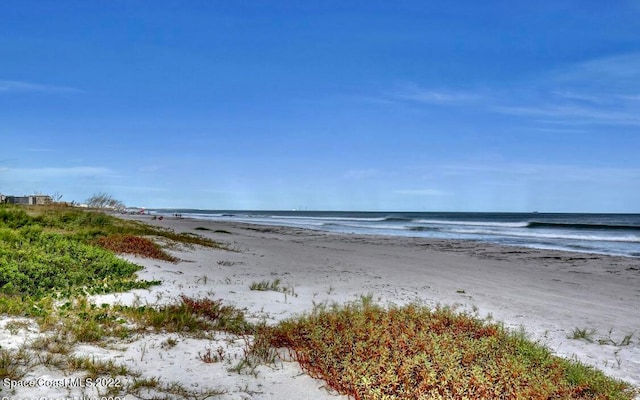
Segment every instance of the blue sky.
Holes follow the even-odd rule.
[[[1,194],[61,193],[64,200],[82,202],[95,193],[106,192],[132,206],[219,209],[267,209],[469,211],[640,212],[640,1],[410,1],[66,1],[4,0],[0,6],[0,190]]]

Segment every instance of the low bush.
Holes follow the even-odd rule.
[[[171,230],[151,227],[142,223],[120,219],[103,213],[60,206],[27,207],[0,205],[0,294],[11,296],[30,296],[41,297],[54,292],[63,297],[80,294],[94,294],[148,287],[159,282],[137,281],[135,274],[141,267],[118,258],[113,253],[127,253],[174,262],[178,260],[152,241],[147,236],[162,237],[174,242],[222,248],[217,242],[196,235],[185,233],[176,233]]]
[[[15,230],[0,227],[0,293],[11,295],[43,296],[54,291],[68,291],[75,288],[88,288],[94,286],[102,286],[107,282],[113,283],[118,279],[132,279],[141,267],[118,258],[112,253],[97,247],[82,243],[60,234],[45,232],[39,226],[25,226]]]
[[[283,322],[269,332],[271,346],[290,348],[293,356],[312,377],[324,379],[332,389],[359,399],[633,399],[633,393],[629,386],[619,381],[608,378],[595,369],[554,356],[545,347],[527,340],[523,334],[508,333],[498,325],[486,323],[465,314],[457,314],[446,308],[431,310],[427,307],[414,305],[384,308],[364,302],[326,309],[319,309],[308,315]]]

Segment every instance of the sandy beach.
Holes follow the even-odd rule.
[[[523,327],[532,339],[539,340],[561,356],[572,357],[603,370],[607,374],[640,387],[640,315],[637,311],[640,301],[640,259],[499,246],[469,241],[438,241],[414,238],[338,234],[292,228],[172,218],[153,220],[148,216],[126,217],[184,232],[197,233],[228,245],[236,251],[182,247],[170,251],[182,260],[177,263],[126,257],[145,268],[138,274],[141,279],[158,279],[164,283],[151,289],[94,297],[95,303],[154,304],[174,301],[181,295],[219,299],[244,309],[254,318],[276,321],[310,310],[318,303],[343,303],[371,294],[376,302],[400,304],[417,302],[429,305],[448,305],[502,322],[511,329]],[[283,361],[274,366],[261,366],[251,373],[229,372],[226,363],[203,363],[198,355],[209,349],[221,349],[232,358],[242,354],[244,342],[224,333],[213,339],[182,338],[176,334],[151,334],[106,348],[84,345],[75,352],[124,363],[150,377],[156,377],[167,382],[178,381],[191,390],[210,388],[223,391],[222,399],[330,399],[347,398],[327,391],[322,382],[304,375],[295,362]],[[253,291],[248,288],[254,282],[279,279],[288,292]],[[15,335],[3,330],[0,345],[5,349],[38,333],[23,330]],[[33,389],[18,389],[17,395],[69,395],[69,388],[54,390],[44,387]],[[575,329],[594,330],[591,341],[570,338]],[[45,369],[30,372],[30,378],[45,376],[54,379],[57,373]],[[171,337],[178,343],[170,349],[162,345]],[[630,343],[621,343],[631,334]]]

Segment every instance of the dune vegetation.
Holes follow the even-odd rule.
[[[248,339],[244,359],[235,361],[230,371],[254,370],[259,363],[273,363],[279,351],[288,351],[309,375],[325,380],[330,388],[357,399],[633,399],[637,389],[578,362],[557,357],[542,345],[531,341],[521,332],[509,332],[500,325],[446,308],[431,309],[425,306],[384,307],[376,305],[369,296],[351,304],[316,306],[310,313],[273,324],[250,321],[243,311],[218,299],[180,297],[176,302],[160,306],[92,304],[89,295],[126,291],[136,288],[147,288],[162,282],[139,280],[136,274],[140,267],[117,256],[121,252],[173,262],[180,261],[167,251],[166,246],[176,244],[224,249],[223,245],[198,235],[180,233],[114,217],[104,213],[56,206],[31,208],[0,206],[0,315],[27,318],[48,334],[16,351],[0,349],[0,375],[18,380],[37,365],[44,365],[69,370],[81,370],[92,376],[124,376],[129,383],[110,395],[139,394],[142,389],[173,398],[194,398],[203,395],[149,381],[124,366],[103,364],[73,356],[72,347],[79,343],[99,344],[108,340],[156,332],[172,332],[188,336],[201,336],[220,331]],[[202,362],[215,362],[225,358],[224,351],[200,355]],[[264,282],[255,284],[254,290],[279,290],[279,283]],[[219,393],[213,391],[204,394],[214,399]]]
[[[508,332],[499,324],[482,320],[473,315],[455,312],[447,307],[432,309],[425,306],[413,304],[402,307],[380,307],[365,296],[362,301],[340,306],[319,307],[308,315],[282,322],[270,332],[272,346],[288,348],[293,356],[311,376],[325,380],[329,386],[356,399],[631,399],[635,393],[627,384],[607,377],[600,371],[576,361],[556,357],[544,346],[528,339],[524,332]]]

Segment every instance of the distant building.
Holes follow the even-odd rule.
[[[5,199],[5,203],[10,204],[25,205],[29,205],[29,196],[6,196]]]
[[[50,196],[46,195],[17,196],[10,196],[0,195],[0,203],[8,204],[29,205],[45,205],[50,204],[54,201]]]

